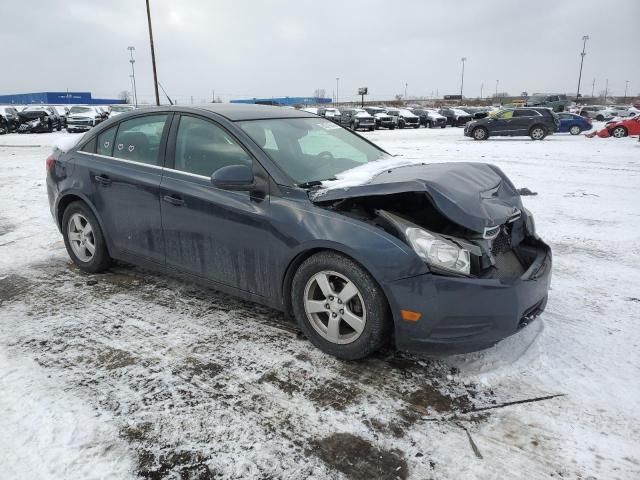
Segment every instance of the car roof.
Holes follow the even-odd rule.
[[[315,114],[299,110],[284,108],[275,106],[248,104],[216,103],[218,104],[212,104],[193,106],[191,108],[204,110],[212,112],[222,116],[231,121],[252,120],[278,118],[318,118]],[[181,108],[169,107],[169,110],[181,111]]]

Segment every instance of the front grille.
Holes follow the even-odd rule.
[[[512,250],[509,233],[503,228],[493,241],[491,251],[494,256],[511,251]]]

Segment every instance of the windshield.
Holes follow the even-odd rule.
[[[73,107],[70,109],[70,113],[85,113],[90,112],[93,110],[88,107]]]
[[[540,103],[545,102],[546,98],[545,96],[534,96],[536,95],[529,97],[528,102],[531,103]]]
[[[388,157],[386,153],[358,136],[330,121],[320,118],[290,118],[284,119],[256,120],[239,122],[240,127],[256,142],[279,167],[298,184],[331,179],[342,172],[366,163]]]

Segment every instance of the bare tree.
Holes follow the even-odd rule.
[[[319,88],[317,88],[314,92],[314,97],[319,98],[324,98],[326,93],[325,89]]]
[[[131,97],[130,92],[126,91],[127,90],[123,90],[119,92],[117,96],[118,99],[123,100],[128,103],[131,103]]]

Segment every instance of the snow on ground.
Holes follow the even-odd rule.
[[[44,180],[44,161],[52,145],[66,133],[0,136],[0,466],[0,478],[359,478],[572,478],[627,479],[640,477],[640,385],[638,381],[640,334],[636,326],[640,308],[640,148],[636,139],[593,139],[556,135],[538,143],[525,138],[498,138],[479,143],[463,137],[461,129],[374,131],[365,135],[401,159],[435,161],[486,161],[499,165],[516,185],[539,193],[522,200],[535,216],[539,233],[554,249],[554,279],[546,313],[523,331],[488,350],[474,354],[436,359],[387,351],[363,362],[344,363],[323,355],[302,338],[295,324],[278,313],[213,291],[125,265],[102,275],[86,275],[73,268],[49,213]],[[507,403],[561,395],[528,403]]]

